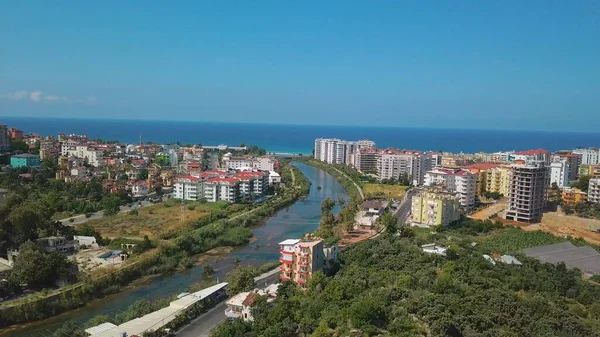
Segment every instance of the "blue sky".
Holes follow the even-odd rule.
[[[415,1],[134,1],[120,2],[96,1],[5,1],[0,4],[0,116],[159,119],[315,124],[410,126],[597,131],[600,124],[600,1],[453,1],[441,2]]]

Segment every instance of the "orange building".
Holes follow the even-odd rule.
[[[584,202],[587,202],[588,198],[588,197],[587,193],[575,188],[566,188],[561,191],[561,197],[564,203],[567,204],[572,204]]]
[[[312,277],[313,273],[324,269],[326,257],[326,251],[324,251],[323,240],[319,239],[309,240],[289,239],[280,243],[280,252],[281,272],[280,277],[282,281],[292,281],[302,288],[306,288],[306,285]]]
[[[9,138],[18,141],[22,141],[23,139],[23,131],[15,128],[11,128],[8,130],[8,134]]]

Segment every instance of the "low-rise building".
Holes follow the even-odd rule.
[[[274,171],[269,171],[269,185],[277,185],[281,183],[281,178],[280,174]]]
[[[70,171],[70,175],[73,177],[84,177],[89,175],[89,171],[87,167],[83,166],[79,166],[77,167],[73,167]]]
[[[276,298],[279,284],[274,284],[262,289],[256,289],[252,291],[244,292],[237,294],[226,301],[227,308],[225,310],[225,314],[228,318],[237,319],[241,319],[245,321],[253,321],[251,310],[257,296],[267,296],[267,303],[273,302]]]
[[[432,244],[425,244],[421,246],[422,250],[424,253],[433,254],[444,256],[448,255],[447,254],[447,248],[436,244],[434,243],[430,243]]]
[[[464,155],[444,155],[441,161],[441,166],[447,168],[459,168],[465,166],[470,165],[474,163],[472,159],[472,158],[469,157]]]
[[[68,240],[64,237],[60,236],[54,236],[52,237],[46,237],[37,239],[37,244],[44,248],[48,252],[54,252],[67,253],[75,251],[78,249],[78,243],[73,240]]]
[[[460,203],[459,198],[453,192],[444,192],[440,190],[432,189],[427,190],[421,190],[417,195],[412,198],[412,207],[411,209],[413,225],[430,227],[431,226],[446,226],[452,222],[460,219]]]
[[[132,195],[135,197],[141,197],[145,196],[150,192],[150,188],[149,184],[145,181],[138,181],[132,185]]]
[[[377,201],[373,200],[368,200],[370,201],[364,201],[361,205],[361,210],[363,210],[364,211],[366,215],[380,215],[382,214],[384,210],[384,206],[382,202]]]
[[[23,167],[34,168],[38,168],[41,166],[40,157],[36,155],[30,154],[17,154],[19,155],[15,155],[11,156],[10,162],[12,167],[17,168]]]
[[[22,141],[23,139],[23,131],[15,128],[11,128],[9,129],[8,130],[8,137],[13,140],[18,141]]]
[[[588,194],[588,201],[594,203],[600,203],[600,178],[593,178],[595,179],[590,179],[589,183]]]
[[[570,204],[571,205],[577,203],[587,202],[588,198],[588,194],[587,193],[576,188],[564,188],[561,192],[561,197],[564,203],[566,204]]]

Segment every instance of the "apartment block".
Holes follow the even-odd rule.
[[[505,213],[505,219],[514,221],[532,223],[541,221],[541,219],[545,203],[547,188],[549,184],[549,167],[542,161],[532,161],[525,164],[515,165],[511,166],[511,172],[509,192],[509,200],[508,207]]]
[[[573,153],[566,151],[559,151],[552,156],[552,162],[561,161],[566,161],[569,168],[567,181],[572,181],[577,180],[580,164],[582,160],[582,155],[580,154]]]
[[[52,140],[44,140],[40,141],[40,159],[43,160],[47,158],[51,158],[51,159],[55,160],[59,157],[60,153],[60,149],[59,145],[56,141]]]
[[[580,177],[585,176],[589,176],[592,178],[600,178],[600,165],[594,165],[584,164],[579,167],[579,175]]]
[[[17,154],[19,155],[15,155],[11,156],[10,161],[11,167],[16,168],[24,167],[31,168],[39,168],[41,165],[39,156],[31,154]]]
[[[406,174],[410,177],[413,185],[418,186],[423,184],[425,174],[431,167],[431,156],[427,153],[417,151],[390,149],[382,149],[377,150],[376,163],[376,167],[377,175],[380,180],[397,179]]]
[[[8,134],[8,130],[6,125],[0,124],[0,151],[9,151],[10,149],[10,142]]]
[[[279,243],[280,249],[280,254],[281,270],[280,277],[282,281],[291,281],[297,284],[301,288],[305,289],[308,282],[312,277],[315,272],[324,270],[331,261],[337,260],[337,247],[324,248],[323,240],[319,239],[289,239]]]
[[[573,205],[571,204],[586,202],[588,201],[588,195],[587,193],[575,188],[564,188],[561,192],[561,197],[564,203]]]
[[[209,179],[203,182],[203,189],[204,199],[210,202],[214,202],[218,201],[223,200],[227,201],[231,203],[236,203],[240,201],[242,196],[240,190],[240,183],[239,179],[228,177],[223,178],[221,177]]]
[[[600,179],[598,178],[593,178],[595,179],[590,179],[588,191],[588,201],[594,203],[600,203]]]
[[[454,193],[459,199],[460,205],[466,209],[469,209],[473,207],[475,203],[477,179],[477,175],[466,170],[438,169],[427,171],[424,178],[424,186],[440,186],[446,191]]]
[[[459,198],[452,192],[448,192],[434,189],[424,190],[419,191],[417,195],[412,198],[412,206],[411,211],[413,224],[419,226],[436,226],[440,225],[445,226],[460,218],[460,209],[461,207]]]
[[[174,198],[194,201],[204,199],[211,202],[223,200],[234,203],[240,202],[244,199],[250,199],[254,197],[264,196],[269,184],[269,173],[260,171],[245,171],[234,173],[218,170],[210,170],[212,171],[194,172],[190,175],[178,177],[174,185]]]
[[[469,165],[473,164],[474,162],[471,157],[462,155],[444,155],[441,161],[441,166],[445,168],[458,168]]]
[[[531,150],[516,152],[513,157],[513,161],[538,162],[543,162],[547,167],[551,161],[551,152],[547,150],[541,149],[534,149],[536,150]]]
[[[353,164],[356,169],[362,172],[367,173],[377,173],[377,168],[378,158],[382,155],[375,149],[367,148],[365,149],[360,149],[356,152],[354,164]]]
[[[353,165],[355,161],[356,152],[361,149],[371,148],[375,148],[375,143],[369,140],[349,141],[337,139],[325,139],[319,138],[315,140],[314,153],[314,158],[330,164],[340,164]]]
[[[476,175],[476,192],[479,196],[486,192],[487,179],[487,175],[489,170],[500,166],[499,164],[486,162],[479,162],[465,167],[463,168]]]
[[[595,165],[600,164],[600,149],[594,148],[587,148],[583,149],[576,149],[572,151],[572,153],[581,155],[580,165]]]
[[[223,156],[222,161],[222,165],[224,169],[231,170],[239,170],[248,169],[264,171],[271,171],[275,170],[277,161],[274,157],[266,156],[262,157],[244,156],[233,156],[229,153]]]
[[[569,185],[569,179],[570,167],[569,162],[565,159],[560,159],[559,161],[555,161],[550,164],[550,185],[556,184],[559,188],[563,188]]]
[[[486,191],[493,193],[499,193],[504,196],[508,196],[510,187],[510,179],[511,169],[506,167],[496,167],[498,168],[493,168],[486,171]]]

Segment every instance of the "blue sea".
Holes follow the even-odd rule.
[[[18,128],[27,133],[56,136],[60,132],[67,133],[86,134],[92,138],[100,138],[104,140],[116,140],[128,143],[137,143],[141,134],[143,142],[172,143],[213,145],[224,144],[232,146],[241,144],[256,145],[266,149],[270,152],[311,154],[315,138],[337,138],[349,140],[369,139],[375,141],[378,147],[391,147],[409,149],[473,153],[482,151],[487,152],[541,148],[551,150],[572,149],[578,147],[600,147],[600,133],[488,130],[408,128],[396,127],[323,126],[223,123],[188,121],[109,120],[99,119],[64,119],[42,118],[0,117],[0,124]]]

